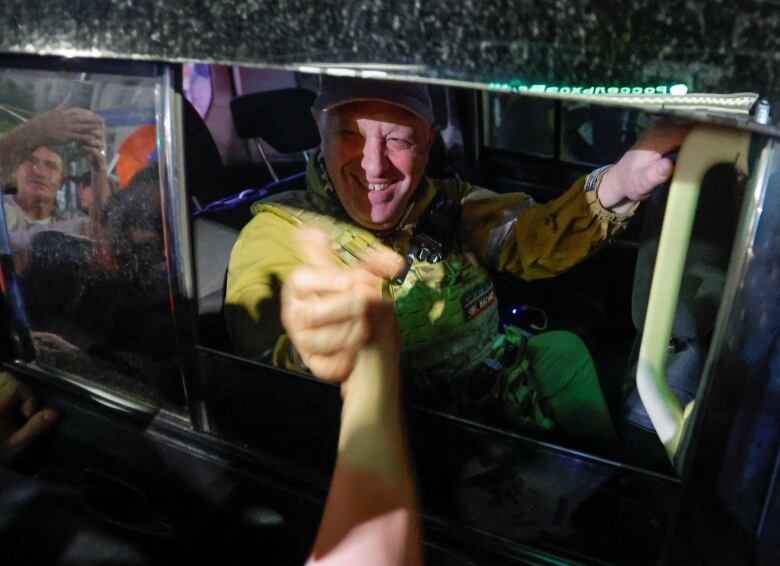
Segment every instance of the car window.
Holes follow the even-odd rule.
[[[500,272],[478,249],[492,238],[489,230],[438,263],[418,254],[402,283],[388,286],[401,328],[408,402],[419,408],[570,446],[668,471],[667,458],[645,415],[634,384],[636,359],[657,237],[666,196],[661,189],[642,206],[648,218],[636,215],[630,221],[638,241],[608,242],[559,275]],[[341,170],[330,171],[315,149],[288,182],[265,184],[261,190],[245,191],[236,186],[233,195],[194,213],[193,224],[201,344],[263,365],[262,374],[274,367],[308,375],[302,360],[286,336],[279,317],[279,290],[293,268],[302,261],[294,229],[300,221],[319,225],[332,234],[334,252],[347,264],[377,237],[401,253],[457,236],[469,217],[449,225],[447,213],[424,213],[411,242],[386,234],[370,234],[350,219],[332,199],[320,200]],[[456,138],[467,141],[483,134],[483,146],[464,151],[482,151],[481,173],[432,183],[440,189],[473,191],[480,187],[515,193],[493,203],[502,210],[522,211],[532,203],[524,186],[550,185],[549,199],[562,195],[597,166],[617,161],[650,123],[651,117],[635,110],[458,90],[458,96],[435,97],[449,107],[434,109],[434,115],[459,115]],[[695,396],[710,338],[737,217],[717,204],[728,199],[736,204],[727,210],[736,213],[742,188],[728,172],[719,168],[707,177],[691,247],[690,274],[684,279],[685,301],[678,316],[694,311],[696,330],[675,339],[680,396]],[[290,127],[282,130],[288,138],[307,138],[302,124],[292,119],[295,114],[308,115],[308,108],[295,108],[286,89],[282,106],[256,110]],[[219,393],[219,415],[211,415],[215,430],[232,418],[226,400],[234,383],[206,370],[206,378]],[[703,263],[712,292],[706,317],[697,291]],[[442,151],[430,150],[429,160],[459,159],[442,141]],[[355,154],[331,156],[348,168],[359,165]],[[481,192],[481,213],[489,212],[493,197]],[[259,99],[278,104],[267,82]],[[242,399],[252,386],[250,380],[233,392]],[[719,239],[706,232],[710,226],[722,227]],[[533,196],[542,206],[549,200]],[[321,135],[343,135],[324,130]]]
[[[556,102],[552,100],[507,94],[484,93],[485,142],[486,146],[518,153],[550,158],[555,156],[555,122]]]
[[[132,399],[176,409],[183,403],[176,339],[171,317],[169,275],[166,261],[158,155],[156,112],[159,80],[152,77],[41,71],[8,68],[0,70],[0,141],[3,145],[3,203],[8,237],[21,297],[37,354],[35,364],[90,381]]]
[[[615,162],[637,139],[643,130],[653,121],[647,113],[638,110],[571,102],[563,102],[561,110],[561,123],[560,156],[562,160],[598,165]]]
[[[652,117],[640,110],[615,107],[608,107],[573,101],[557,101],[524,95],[488,92],[483,94],[484,112],[484,143],[486,147],[527,155],[596,166],[614,162],[635,142],[641,133],[652,121]]]

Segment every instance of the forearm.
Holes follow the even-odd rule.
[[[630,214],[619,214],[603,207],[595,191],[588,192],[584,191],[584,179],[579,179],[571,188],[558,198],[543,204],[535,204],[521,211],[500,246],[494,265],[501,270],[510,272],[527,280],[531,280],[555,276],[569,269],[592,254],[609,238],[615,235],[625,226]]]
[[[402,429],[397,360],[381,350],[381,346],[369,346],[361,352],[345,388],[338,456],[325,511],[309,564],[372,564],[405,565],[421,563],[419,522],[412,478]]]
[[[29,140],[23,129],[24,125],[7,133],[0,138],[0,183],[4,187],[13,185],[13,176],[16,170],[32,149],[27,143]]]
[[[92,167],[91,174],[91,187],[93,200],[89,209],[90,223],[90,232],[92,237],[98,237],[103,227],[103,213],[107,201],[110,196],[110,192],[107,168],[104,159],[101,163]]]
[[[352,465],[375,474],[380,481],[394,489],[405,489],[410,487],[406,449],[402,431],[398,359],[386,354],[389,347],[383,344],[371,343],[360,352],[354,369],[344,387],[344,395],[339,442],[339,457]]]

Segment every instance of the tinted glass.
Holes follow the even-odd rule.
[[[484,97],[485,111],[484,116],[486,133],[485,144],[493,148],[544,157],[553,157],[554,149],[554,139],[555,101],[517,95],[485,93]]]
[[[155,118],[155,78],[2,69],[0,73],[0,120],[2,152],[3,203],[13,258],[39,364],[92,380],[128,397],[167,406],[180,404],[179,366],[169,304],[169,285],[164,246]]]
[[[652,123],[653,117],[639,110],[592,105],[586,103],[562,102],[560,154],[562,160],[598,165],[616,162],[620,157],[638,138],[642,131]]]

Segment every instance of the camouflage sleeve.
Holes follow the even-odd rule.
[[[589,256],[603,243],[623,228],[634,211],[618,214],[603,208],[598,199],[598,190],[584,191],[585,176],[575,182],[570,189],[558,198],[543,204],[537,203],[528,195],[521,193],[500,194],[467,185],[463,190],[461,200],[463,204],[461,229],[462,236],[485,264],[529,280],[551,277],[563,272]]]

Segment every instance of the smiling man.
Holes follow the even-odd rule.
[[[358,105],[348,105],[338,112],[317,112],[322,131],[322,153],[326,169],[337,192],[339,200],[348,215],[360,225],[373,231],[388,231],[399,223],[423,175],[430,146],[435,134],[434,127],[403,108],[376,101],[367,101]]]
[[[41,231],[52,230],[76,235],[81,233],[88,217],[79,211],[62,210],[57,207],[56,196],[64,181],[64,163],[61,155],[54,147],[38,146],[21,163],[15,172],[16,194],[4,195],[3,200],[7,226],[13,251],[23,251],[29,248],[33,236]]]
[[[59,151],[47,146],[39,146],[32,151],[17,169],[15,174],[17,193],[12,195],[5,195],[4,200],[8,229],[12,232],[28,228],[34,225],[46,225],[66,219],[56,209],[56,195],[64,180],[64,163]]]
[[[320,94],[312,108],[322,138],[321,149],[309,162],[306,191],[292,191],[253,205],[254,218],[243,230],[230,256],[225,309],[229,330],[238,352],[290,368],[309,370],[317,376],[339,382],[353,369],[358,350],[370,337],[369,313],[361,282],[328,264],[311,264],[295,243],[297,226],[312,225],[322,229],[333,244],[333,252],[345,267],[360,265],[365,254],[389,248],[398,254],[394,273],[379,273],[385,295],[393,298],[401,337],[405,379],[413,394],[445,410],[507,426],[558,431],[563,436],[590,446],[614,447],[616,439],[590,355],[578,337],[566,332],[549,332],[526,339],[515,329],[500,332],[495,291],[487,267],[507,271],[528,280],[555,276],[584,259],[625,225],[635,206],[671,175],[672,164],[660,154],[680,144],[687,128],[663,127],[654,129],[611,168],[603,168],[580,180],[556,200],[539,205],[523,193],[500,195],[457,179],[434,180],[423,175],[437,130],[426,86],[416,84],[323,77]]]

